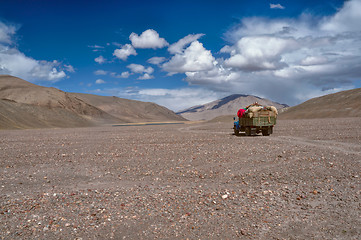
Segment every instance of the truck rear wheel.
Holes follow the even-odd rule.
[[[246,136],[251,136],[251,127],[247,127],[246,126],[245,131]]]
[[[262,129],[262,135],[264,136],[268,136],[272,133],[272,129],[269,127],[267,128]]]

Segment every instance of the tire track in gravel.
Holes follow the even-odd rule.
[[[299,144],[316,147],[333,151],[339,151],[348,154],[353,154],[361,156],[361,145],[357,144],[347,143],[335,141],[321,140],[314,140],[300,137],[288,136],[268,136],[269,140],[273,140],[277,141],[286,142],[292,144]],[[210,124],[207,124],[191,126],[178,128],[178,131],[185,132],[199,133],[226,134],[229,132],[225,131],[212,131],[212,126],[216,126],[218,123],[214,123]],[[232,134],[231,130],[234,128],[230,129],[229,134]],[[261,137],[263,136],[257,135],[255,137]],[[218,129],[220,128],[215,128]]]
[[[323,140],[314,140],[300,137],[286,136],[278,136],[276,137],[270,137],[270,140],[277,141],[286,142],[292,144],[301,144],[303,145],[316,147],[333,151],[339,151],[348,154],[353,154],[361,156],[361,146],[357,144],[339,142]]]

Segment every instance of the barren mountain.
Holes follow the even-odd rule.
[[[187,109],[176,113],[189,120],[209,120],[219,116],[228,115],[236,115],[237,111],[241,108],[245,107],[255,102],[257,102],[262,105],[269,106],[275,106],[278,110],[285,107],[288,105],[281,104],[262,98],[255,96],[249,95],[245,95],[235,94],[206,104],[193,107]]]
[[[349,90],[327,95],[311,99],[301,104],[287,109],[278,116],[282,119],[296,119],[327,118],[355,117],[361,117],[361,88]]]
[[[0,129],[18,129],[39,128],[62,127],[78,127],[93,126],[94,123],[72,112],[62,108],[49,108],[45,107],[19,103],[9,100],[0,99]]]
[[[170,110],[166,108],[151,102],[144,102],[114,97],[103,96],[88,94],[74,93],[73,96],[86,102],[126,122],[133,122],[156,121],[185,121],[186,119],[176,114]]]
[[[0,99],[4,99],[13,101],[19,103],[46,108],[52,110],[65,109],[71,114],[77,115],[91,122],[117,122],[119,120],[103,111],[75,97],[70,94],[54,88],[42,87],[12,76],[6,75],[0,75]]]
[[[165,108],[152,103],[148,103],[111,97],[105,97],[93,95],[69,93],[53,88],[44,87],[33,84],[19,78],[7,75],[0,75],[0,129],[32,128],[55,127],[80,127],[111,123],[150,121],[164,121],[185,120],[173,112]]]

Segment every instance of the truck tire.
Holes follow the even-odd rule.
[[[246,136],[251,136],[251,127],[245,127],[245,132]]]
[[[268,136],[272,133],[272,129],[269,127],[267,128],[262,129],[262,135],[264,136]]]
[[[239,136],[239,130],[235,128],[237,127],[234,127],[234,128],[234,134],[237,136]]]

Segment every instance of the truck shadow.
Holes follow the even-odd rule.
[[[240,133],[237,135],[234,133],[230,134],[237,137],[259,137],[263,135],[256,134],[248,136],[244,133]]]

